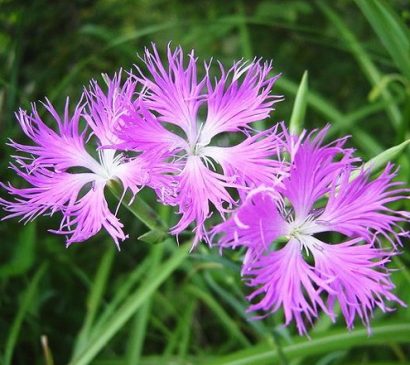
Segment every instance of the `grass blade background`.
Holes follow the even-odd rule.
[[[395,13],[387,1],[383,1],[377,0],[373,1],[359,0],[355,0],[356,3],[366,17],[369,22],[385,47],[398,68],[407,79],[410,79],[410,33],[407,26],[402,21]]]
[[[410,343],[410,323],[393,324],[379,325],[372,328],[372,336],[369,335],[366,329],[355,330],[351,332],[344,331],[332,332],[308,341],[301,339],[294,344],[283,347],[283,350],[288,359],[305,358],[309,356],[337,350],[346,349],[361,345],[372,346],[385,344],[388,337],[393,336],[396,343]],[[260,345],[253,348],[228,356],[225,358],[207,362],[210,365],[245,365],[249,364],[258,365],[268,365],[278,360],[278,352],[270,345]]]
[[[37,294],[38,286],[42,278],[45,273],[47,268],[47,264],[43,264],[37,271],[34,275],[29,285],[23,294],[15,317],[12,323],[5,346],[4,359],[3,361],[4,365],[10,365],[13,363],[12,360],[13,354],[21,329],[23,321],[30,307],[34,300],[35,295]]]
[[[94,336],[87,345],[86,349],[71,361],[69,365],[86,365],[90,363],[98,353],[106,344],[122,327],[132,316],[149,298],[154,292],[183,261],[187,257],[189,250],[189,243],[180,247],[180,249],[173,254],[170,259],[156,269],[152,274],[154,279],[142,286],[128,298],[126,302],[121,306],[107,323],[106,325],[102,327],[99,333]]]
[[[284,94],[285,101],[277,104],[266,125],[284,121],[299,130],[295,119],[309,129],[331,124],[328,141],[351,134],[348,145],[357,149],[357,154],[377,171],[390,159],[400,166],[398,179],[410,182],[410,157],[407,145],[410,137],[409,37],[407,8],[403,1],[363,0],[308,1],[266,0],[222,2],[218,1],[144,1],[116,2],[104,0],[48,4],[45,0],[2,1],[0,15],[0,129],[3,142],[10,137],[21,143],[27,143],[13,115],[18,106],[29,108],[30,102],[51,97],[59,111],[67,94],[75,101],[91,78],[101,80],[99,73],[112,74],[121,67],[128,71],[135,63],[144,71],[145,67],[137,55],[154,41],[162,57],[170,40],[172,46],[181,45],[186,52],[194,48],[199,65],[211,58],[217,72],[217,59],[228,69],[235,60],[259,58],[272,60],[275,74],[283,74],[274,86],[273,94]],[[328,365],[350,364],[371,365],[410,363],[407,325],[410,318],[409,309],[399,308],[390,313],[375,312],[372,324],[376,334],[369,338],[362,326],[349,334],[341,320],[334,324],[322,316],[312,333],[313,341],[299,337],[292,325],[282,330],[283,317],[279,312],[260,321],[251,321],[246,311],[249,289],[239,275],[242,252],[225,252],[221,257],[217,248],[199,247],[187,261],[174,241],[166,240],[169,228],[179,219],[174,207],[161,208],[153,192],[145,190],[131,206],[125,204],[118,213],[131,238],[121,245],[121,252],[108,253],[106,238],[103,232],[84,244],[64,248],[64,238],[47,233],[48,229],[58,227],[60,216],[43,217],[24,228],[13,219],[0,224],[0,233],[3,251],[0,260],[0,287],[2,315],[0,319],[0,352],[14,365],[45,362],[40,339],[46,338],[56,364],[67,364],[70,358],[81,364],[118,365],[137,362],[144,365],[172,364],[253,363],[279,363],[273,333],[291,365],[309,364]],[[403,247],[403,254],[392,262],[395,295],[410,304],[409,279],[410,256],[407,247]],[[2,183],[22,184],[6,166],[13,151],[5,144],[1,148]],[[26,284],[33,267],[40,268],[44,262],[52,262],[39,279],[32,301],[21,301],[33,283]],[[294,108],[293,99],[304,91],[301,99],[309,109],[308,118],[301,118],[303,108]],[[309,90],[298,81],[305,70],[309,70]],[[396,208],[410,210],[409,201]],[[110,207],[115,208],[117,200],[109,198]],[[187,232],[179,238],[184,241],[192,232]],[[75,343],[81,345],[73,356]],[[156,250],[162,258],[156,262]],[[383,337],[390,342],[384,346]]]

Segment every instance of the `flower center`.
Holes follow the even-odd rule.
[[[190,155],[202,157],[204,154],[204,149],[206,146],[207,145],[198,142],[192,146],[191,147],[189,153]]]

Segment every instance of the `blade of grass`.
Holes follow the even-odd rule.
[[[364,105],[353,111],[348,113],[345,117],[345,121],[344,125],[334,124],[328,134],[329,137],[336,134],[337,132],[344,131],[342,132],[351,131],[354,126],[358,122],[367,118],[374,114],[379,113],[384,110],[390,102],[385,100],[386,101],[379,101],[375,103],[371,103]],[[397,103],[402,105],[405,99],[404,95],[397,98]]]
[[[207,284],[215,293],[221,297],[223,301],[232,307],[238,315],[240,315],[243,319],[247,321],[250,326],[263,338],[267,339],[271,337],[271,333],[265,326],[263,321],[251,321],[246,311],[248,304],[236,298],[230,291],[223,288],[214,280],[210,272],[204,272],[204,277]],[[237,285],[234,282],[233,285]]]
[[[397,269],[407,282],[410,284],[410,271],[408,268],[399,256],[393,256],[392,260],[395,265]]]
[[[36,222],[32,222],[24,226],[21,230],[18,235],[18,241],[15,246],[13,254],[10,260],[4,263],[0,267],[0,279],[3,279],[9,277],[21,275],[28,271],[34,263],[35,257],[36,226]]]
[[[128,343],[127,348],[127,359],[126,364],[132,365],[139,364],[142,353],[145,337],[152,301],[152,296],[141,306],[141,308],[135,316],[134,322]],[[157,245],[152,248],[151,259],[152,260],[151,267],[150,276],[149,274],[146,281],[150,281],[155,278],[151,275],[155,273],[161,260],[163,251],[163,245]]]
[[[348,349],[360,346],[382,345],[390,342],[395,343],[410,343],[410,322],[396,324],[383,324],[375,325],[372,329],[372,334],[369,336],[367,329],[359,329],[349,332],[345,329],[334,331],[330,331],[310,340],[303,338],[298,339],[294,344],[283,346],[284,353],[289,360],[327,353],[334,351]],[[277,350],[268,344],[262,344],[221,358],[206,362],[207,365],[266,365],[274,363],[278,361],[278,355]]]
[[[153,34],[170,29],[176,26],[176,23],[172,22],[167,22],[169,23],[158,24],[140,29],[137,31],[128,33],[125,35],[121,35],[113,39],[104,47],[102,47],[100,51],[85,58],[73,66],[70,71],[62,80],[58,85],[56,85],[49,97],[52,102],[56,97],[62,94],[64,90],[74,77],[76,75],[83,69],[94,59],[101,56],[111,50],[125,43],[130,42],[145,36]]]
[[[101,329],[106,323],[113,315],[120,305],[129,295],[133,286],[145,275],[151,265],[152,259],[150,255],[147,259],[146,259],[130,273],[127,276],[127,278],[116,292],[114,297],[109,303],[102,314],[98,318],[98,320],[93,327],[89,338],[94,337],[101,331]]]
[[[344,22],[330,6],[326,2],[322,1],[315,1],[318,7],[329,20],[333,26],[335,26],[344,42],[355,58],[357,62],[370,82],[372,86],[376,86],[382,82],[383,76],[378,70],[371,59],[355,36]],[[386,107],[386,111],[389,116],[391,121],[396,128],[398,128],[400,124],[401,118],[400,112],[396,104],[395,105],[396,100],[386,87],[380,93],[382,98],[387,102]]]
[[[76,358],[71,361],[69,365],[85,365],[90,364],[95,357],[113,337],[141,307],[158,288],[178,267],[187,257],[191,243],[188,243],[181,246],[167,261],[160,265],[153,275],[154,279],[138,288],[134,293],[130,295],[127,301],[113,314],[112,318],[108,321],[88,344],[86,349]]]
[[[299,134],[303,129],[303,125],[305,114],[307,101],[308,87],[308,73],[306,70],[303,75],[297,91],[292,112],[290,120],[289,129],[291,134]]]
[[[37,271],[31,279],[29,285],[23,294],[21,301],[18,308],[16,316],[13,321],[11,325],[9,333],[6,341],[5,348],[3,364],[6,365],[12,365],[12,359],[15,346],[20,333],[23,321],[29,309],[33,302],[40,282],[47,268],[47,264],[43,264]]]
[[[245,10],[244,5],[242,0],[237,0],[237,11],[239,15],[239,19],[240,18],[244,20],[240,22],[238,22],[238,26],[240,35],[241,47],[243,56],[247,59],[249,59],[249,60],[253,58],[253,52],[252,45],[248,28],[247,24],[245,20],[246,19],[245,14]]]
[[[315,110],[324,116],[330,122],[342,125],[346,125],[346,119],[344,115],[335,107],[329,102],[318,94],[309,90],[307,97],[307,103]],[[284,77],[280,77],[275,84],[280,90],[296,95],[299,88],[299,85],[292,81]]]
[[[396,159],[410,144],[410,138],[400,144],[387,149],[371,159],[363,165],[363,169],[368,170],[368,169],[374,172],[377,171],[383,167],[388,163]],[[360,171],[354,171],[351,176],[354,178],[360,174]]]
[[[394,61],[398,69],[410,80],[410,33],[407,26],[393,10],[387,1],[354,0],[365,16]]]
[[[163,353],[163,357],[166,359],[170,358],[174,353],[177,348],[179,349],[179,354],[181,357],[181,353],[187,345],[187,341],[190,339],[185,337],[189,334],[191,326],[192,318],[195,309],[197,305],[197,300],[194,298],[187,303],[187,304],[182,315],[177,314],[179,319],[175,328],[172,332],[171,336],[167,342],[167,345]],[[181,341],[184,337],[186,344],[181,344]]]
[[[179,358],[184,359],[186,358],[188,353],[192,327],[192,323],[197,305],[197,301],[193,300],[195,301],[190,302],[187,307],[185,313],[184,317],[182,318],[181,333],[178,349],[178,354]]]
[[[114,247],[109,246],[102,259],[96,273],[94,281],[91,287],[87,301],[87,307],[86,316],[79,334],[74,349],[74,356],[78,355],[83,349],[89,338],[90,332],[103,296],[104,292],[111,269],[114,257],[115,251]]]
[[[240,330],[237,325],[215,299],[205,291],[196,286],[190,286],[187,287],[186,291],[204,302],[215,314],[220,319],[222,324],[226,327],[227,331],[234,337],[235,337],[242,346],[248,347],[250,344],[249,340],[244,336]]]

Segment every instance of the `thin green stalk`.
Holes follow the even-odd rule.
[[[45,365],[54,365],[54,360],[52,354],[52,353],[48,344],[48,340],[47,336],[43,335],[42,337],[41,335],[41,343],[43,351],[45,363]]]
[[[253,328],[255,332],[263,338],[267,339],[271,337],[271,332],[265,325],[264,321],[254,321],[250,320],[249,316],[246,311],[248,304],[244,301],[243,294],[240,292],[241,300],[237,299],[237,297],[233,295],[234,287],[238,283],[234,282],[229,289],[219,286],[213,278],[210,271],[205,271],[204,276],[206,283],[217,295],[221,297],[223,301],[227,303],[237,314],[247,321],[249,326]]]
[[[366,328],[354,330],[350,332],[345,329],[325,333],[319,337],[308,340],[305,338],[300,338],[294,343],[283,347],[283,351],[289,361],[298,358],[305,358],[310,356],[328,353],[333,351],[349,349],[354,347],[375,345],[380,346],[390,342],[395,343],[410,343],[410,322],[393,324],[375,325],[370,336]],[[268,344],[262,344],[221,358],[206,362],[207,365],[269,365],[279,361],[279,355],[277,349]]]
[[[128,204],[129,198],[126,197],[118,182],[110,182],[109,187],[113,195],[139,220],[151,230],[138,238],[149,243],[154,243],[163,242],[167,236],[167,228],[166,224],[159,214],[140,197],[138,195],[133,199],[132,204]]]
[[[175,328],[171,333],[169,340],[167,341],[167,345],[163,353],[163,357],[166,359],[170,358],[178,347],[179,356],[183,356],[184,350],[188,344],[190,330],[192,322],[192,318],[195,308],[197,304],[197,300],[195,298],[189,301],[186,307],[185,307],[182,315],[176,314],[179,318],[178,322]],[[185,287],[183,289],[185,292]]]
[[[181,359],[185,359],[187,355],[189,347],[190,340],[192,327],[192,323],[195,312],[197,305],[197,301],[193,300],[195,301],[190,302],[181,321],[183,322],[181,333],[178,349],[178,354]]]
[[[281,339],[279,334],[275,328],[272,332],[272,336],[277,350],[278,359],[280,364],[283,365],[288,365],[289,363],[285,354],[281,343]]]
[[[242,346],[248,347],[250,344],[249,340],[244,336],[236,324],[215,299],[203,290],[196,286],[188,286],[185,292],[188,292],[204,302],[219,318],[221,322],[227,329],[238,341]]]
[[[127,353],[127,364],[132,365],[139,364],[142,353],[145,337],[146,330],[148,323],[150,311],[152,303],[152,297],[150,297],[142,306],[135,316],[135,317],[130,337],[128,342]],[[151,264],[150,273],[146,280],[150,281],[154,279],[153,274],[156,274],[156,272],[161,260],[163,251],[163,245],[154,245],[151,252],[152,260]]]
[[[302,78],[297,91],[294,103],[289,125],[289,129],[291,134],[299,134],[303,130],[303,126],[306,109],[307,102],[308,88],[308,73],[306,70],[303,74]]]
[[[128,321],[135,313],[150,297],[167,278],[178,268],[188,255],[191,244],[190,242],[179,247],[177,251],[153,273],[154,279],[139,287],[134,293],[130,295],[128,299],[124,304],[120,306],[111,319],[106,322],[101,328],[98,334],[87,344],[87,348],[77,357],[70,362],[70,365],[88,365],[95,357],[107,344],[112,338]]]
[[[109,246],[107,250],[102,258],[94,279],[87,301],[87,310],[85,319],[83,323],[83,326],[77,338],[76,344],[74,348],[74,356],[75,356],[82,351],[88,340],[90,333],[93,324],[99,307],[102,300],[105,289],[109,276],[114,258],[115,250],[113,246]]]
[[[150,256],[140,264],[129,274],[124,282],[116,292],[113,298],[107,305],[103,313],[99,316],[97,321],[93,326],[90,338],[95,336],[112,316],[121,304],[130,293],[132,288],[144,275],[148,271],[152,261]]]
[[[350,29],[330,6],[324,1],[316,1],[316,3],[319,8],[328,18],[338,31],[342,39],[353,55],[372,85],[377,86],[382,82],[383,76],[376,67],[373,62]],[[393,125],[396,129],[399,127],[401,118],[400,116],[400,112],[396,104],[396,100],[387,88],[384,88],[380,93],[381,96],[386,103],[386,111]]]
[[[19,336],[24,319],[29,309],[33,302],[40,282],[47,268],[47,264],[43,264],[37,271],[31,279],[29,285],[23,294],[20,304],[18,308],[16,316],[10,328],[8,336],[6,341],[5,348],[3,364],[6,365],[11,365],[12,363],[13,352]]]
[[[248,28],[246,21],[244,4],[242,0],[238,0],[237,3],[237,7],[239,16],[244,19],[244,21],[238,23],[238,25],[240,36],[241,43],[242,53],[245,58],[249,60],[253,58],[253,52],[252,45]]]

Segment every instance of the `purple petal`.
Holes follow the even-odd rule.
[[[197,81],[197,61],[192,50],[188,57],[187,65],[184,65],[184,56],[182,48],[178,47],[173,51],[168,45],[167,57],[168,65],[165,67],[154,44],[151,52],[146,48],[143,60],[153,81],[139,70],[141,81],[146,89],[144,97],[149,108],[159,114],[159,121],[173,124],[181,128],[185,133],[189,141],[194,143],[197,135],[197,118],[198,110],[203,101],[201,95],[205,80]]]
[[[349,329],[353,328],[354,321],[357,315],[367,327],[369,325],[369,321],[375,308],[379,308],[384,312],[392,310],[385,304],[385,300],[403,304],[392,292],[394,286],[390,280],[389,273],[385,268],[391,254],[374,247],[369,243],[362,244],[360,239],[355,239],[340,244],[332,245],[319,242],[321,250],[312,250],[315,261],[315,271],[322,277],[331,279],[329,286],[333,292],[328,293],[327,305],[329,311],[333,312],[334,305],[337,300]]]
[[[224,203],[230,206],[235,203],[226,188],[233,185],[224,176],[210,170],[206,167],[199,156],[189,156],[185,166],[178,179],[178,196],[176,201],[179,206],[179,213],[183,215],[177,225],[172,229],[171,233],[178,234],[187,228],[190,223],[196,221],[196,234],[195,243],[207,235],[204,229],[204,223],[210,214],[210,202],[221,214],[227,211]]]
[[[295,211],[296,219],[305,219],[311,210],[316,201],[328,193],[333,182],[342,169],[347,165],[358,160],[352,157],[353,150],[342,147],[347,139],[341,139],[323,147],[321,145],[328,129],[324,128],[313,137],[311,134],[301,142],[292,162],[292,166],[288,178],[283,181],[284,186],[283,195],[289,199]]]
[[[286,162],[282,160],[280,153],[283,146],[282,138],[277,132],[277,126],[270,129],[259,133],[249,137],[239,144],[231,147],[224,147],[208,146],[203,149],[204,155],[212,158],[221,165],[226,176],[233,177],[239,185],[249,186],[268,185],[275,185],[279,182],[281,175],[286,174]]]
[[[249,307],[249,311],[255,311],[274,312],[281,308],[283,309],[285,317],[285,324],[288,325],[294,320],[300,334],[307,334],[305,323],[306,320],[311,323],[318,315],[318,308],[331,315],[320,295],[320,288],[326,288],[330,289],[325,279],[321,278],[315,271],[313,267],[306,263],[303,258],[301,251],[301,245],[297,240],[291,239],[286,246],[278,251],[270,252],[265,255],[260,257],[258,261],[251,266],[246,273],[248,280],[247,285],[256,288],[248,298],[249,300],[253,300],[259,296],[259,301]]]
[[[262,63],[260,59],[249,64],[245,62],[240,61],[234,64],[232,68],[226,72],[220,63],[221,77],[213,83],[212,78],[209,74],[210,65],[207,66],[207,117],[201,135],[200,143],[206,144],[210,142],[212,137],[222,132],[232,132],[239,131],[243,128],[248,128],[250,123],[260,121],[267,118],[273,107],[274,103],[282,100],[281,97],[270,95],[274,83],[279,76],[272,77],[268,76],[272,68],[270,63]]]
[[[323,213],[317,220],[329,230],[336,231],[349,236],[361,236],[370,242],[373,238],[374,234],[380,234],[385,237],[393,236],[395,240],[391,240],[394,246],[396,243],[401,244],[400,236],[396,233],[394,229],[399,228],[396,223],[404,221],[409,217],[408,213],[393,210],[387,206],[389,203],[403,199],[409,198],[409,190],[402,188],[403,183],[392,181],[396,174],[392,171],[393,165],[388,165],[382,173],[375,179],[370,181],[370,171],[361,171],[358,177],[351,180],[351,169],[349,168],[342,170],[338,178],[336,178],[329,193],[329,198]]]

